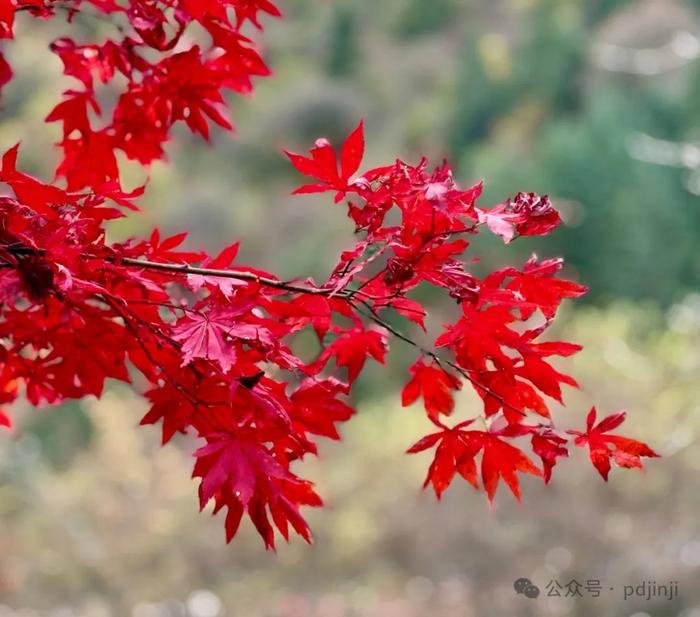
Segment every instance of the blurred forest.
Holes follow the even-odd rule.
[[[700,409],[700,129],[700,0],[285,0],[283,21],[268,21],[263,46],[275,76],[260,82],[252,98],[232,100],[237,135],[217,134],[209,147],[183,132],[169,150],[170,163],[153,166],[141,214],[115,225],[114,236],[133,235],[156,224],[166,232],[191,229],[190,246],[212,249],[242,239],[241,259],[287,276],[326,276],[338,249],[349,245],[351,231],[342,211],[327,199],[289,197],[298,180],[280,148],[303,149],[320,134],[337,141],[364,116],[368,129],[368,165],[428,155],[436,163],[447,156],[463,185],[486,179],[485,206],[521,190],[550,194],[567,224],[549,238],[533,238],[506,247],[486,238],[477,244],[485,266],[523,261],[532,253],[566,256],[571,274],[592,288],[590,294],[565,314],[558,328],[587,348],[572,364],[583,391],[570,394],[561,425],[579,425],[593,400],[605,411],[630,408],[629,432],[649,442],[665,456],[642,474],[616,472],[607,486],[589,469],[582,452],[565,462],[550,488],[528,481],[521,507],[502,491],[492,513],[483,497],[466,486],[453,487],[440,504],[418,490],[429,461],[401,454],[427,428],[423,415],[398,407],[402,371],[376,370],[362,379],[358,417],[344,430],[344,443],[327,443],[318,462],[308,462],[328,507],[310,515],[317,544],[281,546],[277,555],[265,554],[249,529],[227,548],[219,522],[197,513],[195,482],[188,481],[194,442],[186,437],[160,450],[158,430],[136,427],[145,404],[125,387],[116,386],[101,400],[49,410],[17,409],[18,429],[0,437],[0,617],[370,617],[571,616],[700,617],[700,494],[698,490]],[[39,25],[20,21],[20,33],[7,51],[18,76],[5,92],[0,111],[0,136],[3,149],[22,139],[25,166],[46,177],[56,159],[57,128],[42,123],[58,93],[71,85],[45,46],[67,29],[57,21]],[[513,580],[525,576],[536,582],[601,579],[602,597],[527,599],[514,593]],[[678,581],[680,596],[672,600],[623,599],[621,588],[644,581]],[[109,26],[85,20],[78,27],[109,33]],[[400,368],[411,359],[397,343],[394,352]],[[458,412],[466,416],[474,400],[465,395]]]

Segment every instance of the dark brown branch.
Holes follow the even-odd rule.
[[[157,262],[143,259],[112,257],[101,257],[86,255],[85,259],[100,259],[116,265],[125,265],[150,270],[177,273],[185,275],[189,274],[254,282],[264,286],[290,292],[317,295],[333,295],[337,297],[348,297],[360,292],[352,291],[333,293],[332,289],[302,285],[287,281],[266,277],[250,272],[227,269],[215,269],[181,264]],[[9,245],[4,248],[14,255],[33,255],[44,253],[27,247]],[[0,264],[4,267],[12,267],[12,264]],[[368,294],[362,294],[369,298],[372,298]]]
[[[190,274],[255,282],[264,286],[281,290],[316,295],[331,295],[333,290],[316,287],[307,286],[262,276],[249,272],[224,269],[214,269],[191,266],[187,264],[177,264],[156,262],[140,259],[125,258],[121,259],[107,259],[117,265],[121,263],[127,265],[151,270],[171,272],[183,274]],[[346,294],[334,294],[342,296]]]
[[[183,274],[190,274],[255,282],[263,286],[283,290],[288,292],[339,297],[352,304],[358,294],[364,295],[368,300],[381,300],[359,290],[343,290],[336,292],[328,288],[307,286],[258,275],[251,272],[223,269],[213,269],[182,264],[164,263],[141,259],[129,258],[101,257],[106,261],[115,265],[123,265],[151,270]],[[443,366],[449,366],[477,388],[495,399],[502,405],[524,416],[526,412],[513,406],[501,396],[469,375],[461,366],[450,360],[441,357],[435,351],[425,348],[382,318],[367,300],[357,299],[369,312],[362,311],[355,303],[355,308],[358,312],[385,329],[398,339],[409,344],[431,359],[450,376],[449,372]],[[42,252],[26,247],[9,245],[4,247],[10,252],[16,255],[34,255]],[[13,267],[13,264],[0,264],[3,267]],[[101,259],[94,256],[87,256],[93,259]]]

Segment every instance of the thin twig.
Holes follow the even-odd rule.
[[[397,338],[411,345],[420,351],[424,355],[430,357],[446,374],[452,378],[449,372],[444,369],[444,365],[448,366],[459,373],[462,377],[471,383],[476,387],[495,399],[503,406],[508,408],[524,416],[526,415],[524,411],[512,405],[501,396],[469,375],[467,371],[453,361],[441,357],[434,351],[426,348],[397,329],[379,315],[372,306],[362,300],[361,303],[368,309],[369,314],[357,308],[358,311],[377,324],[384,328]]]

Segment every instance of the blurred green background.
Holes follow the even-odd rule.
[[[259,83],[253,98],[232,100],[238,135],[218,134],[210,148],[181,131],[169,148],[170,164],[153,166],[143,214],[118,224],[114,236],[136,234],[156,224],[166,231],[192,229],[190,245],[212,249],[242,238],[241,259],[286,275],[326,275],[338,250],[349,245],[352,231],[342,209],[329,201],[288,197],[298,179],[280,154],[281,147],[302,149],[320,135],[339,140],[364,116],[368,129],[367,165],[428,154],[435,162],[448,157],[463,185],[486,178],[485,206],[520,190],[550,193],[567,224],[550,238],[520,241],[507,248],[486,239],[477,246],[486,266],[523,261],[531,252],[566,256],[571,274],[591,286],[591,293],[562,316],[559,333],[587,348],[568,365],[583,386],[558,413],[562,426],[580,425],[592,401],[603,411],[630,408],[627,432],[652,444],[665,456],[642,474],[617,471],[605,486],[580,453],[560,465],[550,488],[527,480],[520,507],[502,490],[492,513],[482,495],[463,485],[454,486],[439,505],[419,488],[429,460],[401,453],[429,428],[421,411],[397,406],[407,353],[395,343],[396,370],[373,370],[360,383],[359,416],[344,429],[344,442],[323,444],[320,460],[304,463],[328,504],[323,511],[309,513],[317,544],[281,546],[277,555],[265,553],[248,525],[230,547],[224,544],[222,521],[198,514],[195,483],[188,480],[194,443],[186,437],[161,450],[157,430],[136,427],[146,405],[125,387],[114,387],[103,399],[46,410],[17,409],[18,430],[0,438],[0,617],[372,617],[571,616],[700,617],[700,401],[700,251],[700,0],[286,0],[284,21],[269,23],[263,45],[275,76]],[[41,122],[60,92],[71,85],[45,47],[66,26],[20,19],[17,41],[6,48],[18,75],[4,95],[0,133],[3,149],[21,138],[23,164],[47,178],[56,160],[57,129]],[[543,587],[550,580],[602,580],[602,597],[526,599],[512,591],[513,580],[525,576]],[[678,581],[680,596],[672,600],[622,599],[622,587],[644,581]],[[111,33],[88,20],[78,27]],[[465,417],[475,400],[459,401]],[[135,184],[143,178],[130,168],[128,176]]]

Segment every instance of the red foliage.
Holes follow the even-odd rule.
[[[626,412],[620,412],[610,415],[595,425],[597,412],[594,406],[589,413],[587,419],[587,428],[585,433],[577,431],[569,431],[570,434],[576,435],[575,444],[581,446],[588,446],[591,461],[603,478],[607,481],[612,459],[619,467],[638,468],[642,467],[641,457],[654,457],[659,456],[645,444],[635,440],[616,435],[609,435],[608,432],[620,426],[625,421]]]
[[[460,189],[445,164],[429,172],[427,160],[414,165],[400,161],[359,174],[365,143],[362,123],[337,152],[326,140],[319,140],[308,156],[287,153],[295,168],[314,181],[295,192],[332,192],[337,203],[346,199],[358,241],[342,255],[326,281],[283,281],[269,273],[237,264],[237,242],[215,257],[180,249],[185,233],[164,239],[156,229],[149,238],[110,245],[105,238],[106,224],[132,210],[142,188],[127,194],[121,187],[116,151],[145,165],[162,158],[172,125],[179,121],[206,138],[212,123],[228,129],[222,90],[250,91],[252,78],[269,73],[256,49],[239,29],[247,21],[260,28],[260,14],[279,15],[269,0],[182,0],[178,2],[97,0],[53,2],[0,0],[0,37],[11,38],[17,10],[42,18],[85,8],[108,15],[118,14],[131,25],[116,39],[82,46],[64,37],[51,46],[77,84],[46,118],[63,124],[62,157],[56,176],[65,183],[45,183],[17,170],[17,146],[3,155],[0,177],[15,197],[0,196],[0,404],[10,404],[22,388],[33,405],[100,395],[108,377],[130,383],[136,370],[151,406],[141,423],[161,423],[164,443],[180,431],[196,434],[205,444],[195,453],[202,508],[213,499],[215,512],[226,507],[226,537],[230,541],[247,513],[268,547],[274,547],[274,526],[286,539],[290,528],[311,540],[299,507],[322,505],[311,484],[291,472],[293,462],[315,452],[318,437],[339,438],[338,426],[355,414],[347,395],[369,359],[384,364],[391,336],[413,345],[419,353],[401,399],[408,406],[422,396],[428,417],[440,430],[420,440],[409,452],[437,449],[426,480],[440,497],[457,473],[493,500],[500,479],[520,498],[518,472],[549,478],[558,457],[568,456],[568,442],[589,447],[593,463],[606,480],[611,461],[622,467],[641,467],[641,457],[657,455],[642,443],[606,433],[620,424],[625,414],[615,414],[596,426],[593,411],[585,433],[555,429],[546,399],[562,401],[562,385],[576,387],[576,381],[552,367],[551,356],[571,356],[580,346],[541,340],[563,299],[583,295],[585,287],[558,277],[562,261],[530,259],[522,268],[506,267],[481,279],[467,270],[464,256],[472,237],[486,227],[509,242],[517,236],[547,234],[561,222],[548,198],[526,193],[486,211],[476,205],[482,185]],[[460,314],[436,336],[435,349],[422,347],[403,331],[412,322],[425,330],[426,309],[417,290],[425,286],[442,293]],[[472,428],[476,418],[448,427],[442,421],[455,411],[455,394],[467,383],[483,400],[482,430]],[[107,119],[96,102],[96,85],[113,81],[113,88],[123,87]],[[295,353],[299,332],[314,330],[320,349],[308,362]],[[195,21],[211,36],[211,46],[188,45],[184,35]],[[540,470],[515,442],[526,437],[544,465]],[[2,61],[0,83],[12,74]],[[0,410],[0,425],[10,422]]]

